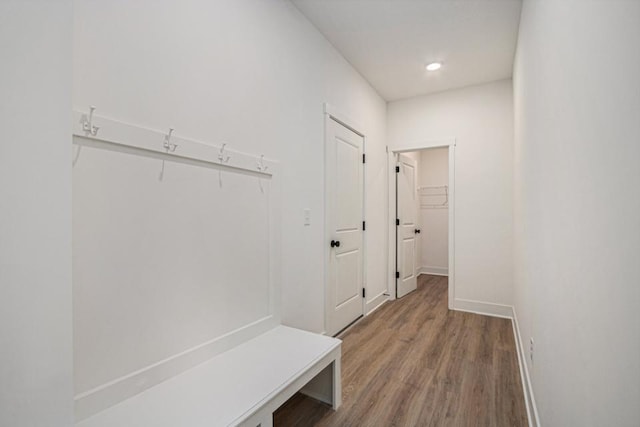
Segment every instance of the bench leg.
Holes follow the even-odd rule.
[[[333,409],[336,410],[340,407],[342,402],[342,398],[341,371],[341,358],[339,354],[332,364],[333,378],[332,385],[333,389],[332,404]]]
[[[342,387],[341,386],[341,362],[339,353],[324,369],[300,390],[301,393],[321,402],[331,405],[336,411],[341,404]]]

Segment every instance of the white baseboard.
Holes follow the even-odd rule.
[[[513,310],[512,306],[486,302],[462,299],[455,299],[453,309],[459,311],[464,311],[484,315],[511,319],[513,314]]]
[[[515,307],[512,307],[512,322],[516,344],[517,353],[521,376],[521,382],[523,387],[523,391],[525,399],[525,403],[527,411],[528,421],[530,427],[540,427],[540,423],[536,404],[527,364],[525,359],[526,355],[525,349],[520,332]]]
[[[444,267],[427,266],[423,266],[418,269],[418,273],[416,274],[424,274],[442,276],[448,276],[448,268]]]
[[[370,314],[376,310],[389,300],[389,296],[383,293],[376,296],[370,300],[365,302],[365,316]]]

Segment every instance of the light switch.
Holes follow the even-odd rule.
[[[305,226],[309,226],[311,223],[311,210],[307,208],[308,209],[304,209],[304,224]]]

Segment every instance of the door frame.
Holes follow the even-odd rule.
[[[396,146],[388,149],[388,207],[389,227],[388,242],[396,242],[396,220],[397,216],[396,203],[396,162],[397,154],[433,148],[448,148],[448,175],[449,197],[448,222],[448,308],[453,311],[455,298],[455,157],[456,137],[435,140],[421,140],[413,142],[401,142]],[[396,261],[397,249],[395,244],[388,244],[388,263],[388,291],[391,299],[396,299]]]
[[[327,173],[326,142],[328,125],[330,120],[337,122],[363,138],[363,154],[366,154],[367,138],[364,132],[364,128],[356,121],[335,107],[328,103],[324,103],[323,144],[324,174],[323,187],[324,185],[323,195],[326,202],[328,192],[327,181]],[[323,242],[324,248],[323,276],[324,288],[324,312],[323,335],[328,329],[328,320],[331,308],[329,305],[329,277],[328,273],[330,254],[328,243],[332,236],[328,221],[329,216],[326,210],[326,203],[323,203],[324,207],[324,230],[323,234],[324,238]],[[362,252],[361,267],[362,287],[367,290],[366,261],[367,256],[366,245],[367,237],[364,231],[362,233]],[[363,165],[362,212],[362,220],[365,221],[366,192],[366,161]],[[366,314],[366,297],[361,297],[362,313],[358,319],[362,317]]]

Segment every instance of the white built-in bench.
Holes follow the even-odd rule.
[[[271,426],[273,412],[298,390],[338,407],[340,403],[340,340],[281,325],[280,256],[280,199],[279,164],[263,155],[252,155],[228,149],[214,141],[197,141],[163,130],[154,130],[94,114],[94,108],[74,112],[73,123],[76,156],[74,162],[74,348],[75,412],[78,427],[156,427]]]
[[[76,427],[196,427],[231,426],[268,427],[272,425],[272,414],[283,403],[315,377],[328,376],[330,381],[316,381],[327,384],[332,406],[336,410],[341,403],[340,361],[341,357],[341,340],[284,326],[278,326],[172,378],[90,417],[78,423]],[[323,395],[323,391],[313,391],[309,394]]]

